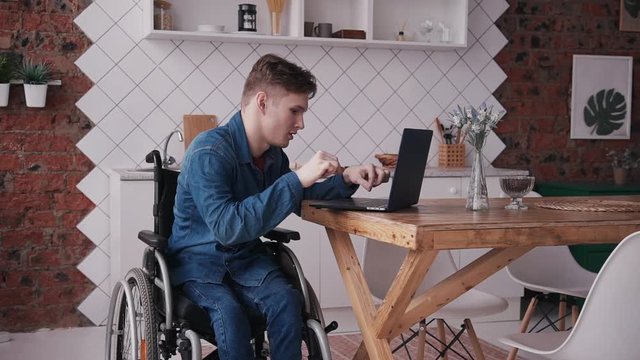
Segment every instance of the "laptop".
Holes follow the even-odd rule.
[[[395,170],[392,180],[390,195],[388,199],[364,198],[355,198],[324,200],[312,200],[309,205],[318,208],[370,211],[391,212],[409,207],[417,203],[419,199],[423,179],[433,132],[429,130],[404,128],[403,132]]]

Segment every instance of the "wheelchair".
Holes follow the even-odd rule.
[[[201,338],[215,346],[215,336],[208,313],[184,296],[180,289],[171,286],[165,255],[173,221],[173,208],[179,172],[163,168],[159,151],[155,150],[146,156],[146,163],[154,163],[154,202],[153,207],[154,231],[142,230],[137,237],[147,245],[143,256],[141,268],[133,268],[114,287],[109,308],[106,327],[105,360],[150,360],[169,359],[179,353],[181,360],[202,360]],[[306,346],[306,358],[313,360],[331,360],[331,356],[327,334],[339,325],[334,321],[326,325],[315,293],[305,277],[296,256],[285,244],[292,240],[299,240],[300,236],[298,232],[277,228],[264,235],[268,249],[278,260],[284,273],[296,289],[300,291],[304,300],[303,313],[303,342]],[[251,318],[255,359],[269,359],[269,353],[265,320]],[[204,360],[218,359],[217,349]]]

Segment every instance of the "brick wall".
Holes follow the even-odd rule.
[[[508,116],[498,127],[497,132],[508,147],[493,165],[501,167],[529,169],[540,181],[612,181],[612,168],[604,155],[607,149],[621,148],[634,144],[639,150],[640,128],[640,92],[633,88],[631,137],[629,141],[618,140],[571,140],[569,135],[572,67],[572,54],[613,55],[634,56],[634,86],[640,83],[640,33],[618,31],[620,6],[620,0],[576,0],[568,1],[546,0],[533,0],[523,1],[509,0],[510,7],[502,18],[497,21],[497,25],[509,40],[509,44],[495,59],[509,77],[495,94],[498,99],[508,111]],[[640,184],[640,176],[635,171],[634,182]]]
[[[90,88],[91,82],[75,67],[74,62],[89,46],[89,42],[72,21],[88,4],[88,0],[0,0],[0,53],[8,52],[38,61],[46,59],[55,71],[54,78],[62,80],[62,86],[50,86],[45,109],[26,109],[22,86],[11,85],[10,106],[0,109],[0,330],[19,331],[48,327],[61,327],[86,325],[90,323],[76,308],[94,287],[75,267],[95,246],[75,228],[77,224],[94,205],[76,189],[76,185],[94,166],[76,149],[75,144],[90,128],[90,123],[75,107],[75,102]]]

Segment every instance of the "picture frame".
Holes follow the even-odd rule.
[[[570,139],[629,139],[631,134],[631,110],[633,73],[633,56],[580,55],[573,55],[573,62],[571,102],[571,118]]]
[[[620,0],[620,8],[619,31],[625,31],[640,32],[640,1],[636,0]]]

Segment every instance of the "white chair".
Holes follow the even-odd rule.
[[[493,315],[502,312],[509,306],[505,299],[475,289],[471,289],[433,314],[429,323],[435,319],[437,323],[438,337],[428,334],[439,343],[437,347],[426,341],[426,321],[421,321],[419,331],[412,336],[408,340],[418,337],[419,341],[417,348],[418,352],[418,359],[423,359],[425,342],[440,353],[439,357],[446,358],[447,352],[457,352],[452,346],[463,332],[467,331],[477,359],[484,359],[481,347],[474,330],[470,318]],[[363,263],[363,270],[371,291],[374,296],[379,299],[384,298],[390,286],[408,251],[407,249],[373,240],[367,239]],[[432,286],[455,272],[457,268],[449,250],[441,250],[432,264],[424,280],[416,291],[416,295],[423,293]],[[463,320],[462,329],[456,332],[443,320]],[[453,340],[447,342],[445,332],[445,326],[448,327],[453,336]],[[470,353],[464,348],[467,356],[471,357]],[[394,351],[398,350],[400,345]]]
[[[499,340],[505,344],[552,359],[584,360],[599,359],[633,360],[640,359],[640,342],[636,336],[640,331],[640,316],[634,310],[640,297],[640,282],[636,277],[640,270],[640,231],[628,236],[619,244],[606,261],[596,278],[587,297],[580,316],[572,331],[545,333],[520,333],[507,336]]]
[[[582,298],[586,297],[595,279],[597,274],[589,271],[580,266],[571,253],[568,246],[548,246],[535,248],[516,260],[506,268],[509,276],[516,282],[528,289],[540,293],[544,296],[551,294],[560,294],[558,313],[558,319],[554,321],[549,318],[547,313],[543,313],[541,321],[546,318],[549,323],[545,328],[549,326],[560,332],[566,329],[565,323],[567,296]],[[519,330],[523,333],[527,331],[534,331],[539,322],[529,329],[529,324],[540,301],[540,296],[533,296],[524,316]],[[578,306],[572,305],[572,324],[576,322],[578,315]],[[507,359],[512,360],[516,357],[517,349],[512,349]],[[539,194],[532,192],[530,196],[539,198]]]

